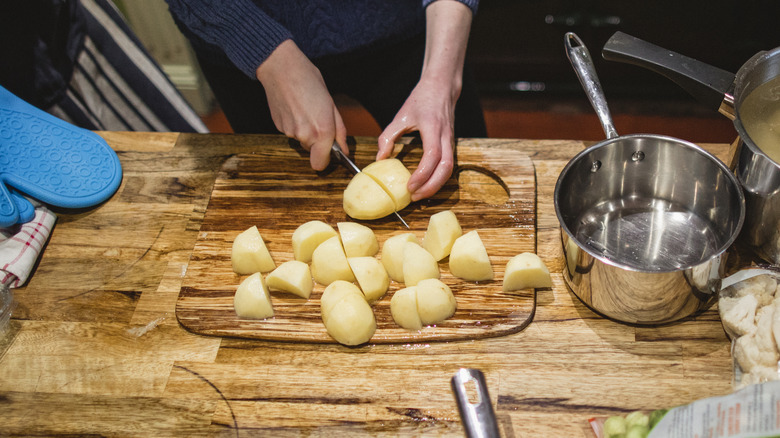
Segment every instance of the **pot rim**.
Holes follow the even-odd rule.
[[[629,271],[645,273],[655,273],[659,274],[682,271],[708,262],[720,256],[727,251],[736,240],[740,233],[745,219],[745,200],[741,184],[737,178],[725,164],[717,157],[694,143],[674,137],[658,134],[629,134],[603,140],[582,150],[569,161],[560,173],[555,186],[553,200],[557,218],[561,229],[576,243],[578,248],[603,263]],[[695,265],[666,270],[652,270],[640,269],[603,256],[578,240],[563,220],[559,200],[561,195],[562,181],[573,166],[585,156],[595,150],[600,149],[618,141],[633,140],[633,139],[660,140],[671,142],[683,147],[689,148],[698,153],[717,166],[726,177],[732,186],[738,198],[739,208],[739,217],[735,228],[725,243],[707,259],[701,261]]]

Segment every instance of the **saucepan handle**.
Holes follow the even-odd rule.
[[[607,41],[602,51],[603,59],[633,64],[645,68],[660,74],[673,81],[708,107],[720,111],[722,103],[732,97],[735,74],[657,46],[637,38],[618,31]]]

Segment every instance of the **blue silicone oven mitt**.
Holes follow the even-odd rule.
[[[118,188],[122,179],[122,169],[117,155],[99,135],[61,120],[27,103],[0,86],[0,227],[6,227],[32,220],[34,209],[24,195],[51,206],[66,208],[88,208],[107,200]]]

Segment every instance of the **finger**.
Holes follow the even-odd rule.
[[[402,135],[414,130],[414,128],[408,125],[405,120],[396,118],[387,126],[378,139],[378,149],[376,159],[377,160],[385,159],[391,156],[394,149],[395,143]]]
[[[312,169],[319,171],[324,170],[329,163],[332,145],[334,140],[330,136],[326,136],[313,144],[310,151],[310,162]]]
[[[453,168],[452,161],[442,161],[438,167],[435,170],[431,177],[411,195],[411,200],[414,201],[430,197],[437,193],[451,177]]]
[[[420,134],[423,145],[423,154],[416,169],[410,178],[407,187],[411,193],[415,193],[433,174],[442,159],[442,148],[444,147],[441,142],[441,135],[429,135],[427,131],[421,131]]]
[[[349,155],[349,150],[347,142],[347,132],[346,127],[341,116],[337,109],[334,108],[334,115],[336,127],[336,135],[335,140],[339,145],[343,152],[347,155]]]

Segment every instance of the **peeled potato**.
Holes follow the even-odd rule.
[[[329,335],[338,342],[345,345],[358,345],[368,342],[376,330],[376,321],[371,308],[358,288],[350,283],[342,282],[334,282],[323,292],[321,312],[323,322]],[[349,288],[346,284],[350,284],[354,289]]]
[[[266,276],[266,283],[269,289],[287,292],[308,299],[313,289],[313,282],[309,266],[303,262],[295,260],[291,260],[282,264]]]
[[[319,244],[332,237],[337,235],[336,229],[324,222],[317,220],[313,220],[300,225],[294,232],[292,236],[292,247],[295,260],[307,263],[311,262],[313,252]]]
[[[338,236],[334,236],[320,244],[314,251],[312,255],[311,272],[315,281],[318,283],[326,286],[337,280],[355,281],[355,278],[347,261],[342,245]]]
[[[395,203],[388,193],[370,176],[364,172],[359,172],[354,176],[345,189],[343,196],[343,207],[345,212],[352,218],[362,220],[371,220],[381,218],[393,213],[395,210]]]
[[[492,266],[483,243],[476,230],[467,233],[458,238],[454,243],[450,255],[449,262],[450,272],[455,276],[465,280],[471,281],[492,280],[493,276]]]
[[[408,287],[396,291],[391,299],[390,306],[391,314],[396,324],[408,330],[419,330],[423,327],[417,309],[417,291],[416,287]]]
[[[511,258],[507,264],[503,282],[503,291],[508,291],[533,288],[546,288],[552,286],[552,280],[548,269],[544,263],[537,254],[531,253],[522,253]]]
[[[349,264],[361,290],[364,295],[366,300],[370,303],[375,301],[382,297],[388,290],[390,279],[384,267],[380,261],[373,257],[366,256],[364,257],[348,257],[347,259]]]
[[[440,275],[438,264],[434,257],[420,245],[414,242],[407,242],[404,248],[402,269],[404,283],[408,286],[414,286],[420,281],[426,279],[434,278],[438,279]]]
[[[389,195],[394,203],[395,210],[398,211],[406,207],[411,201],[411,195],[407,187],[411,174],[401,161],[395,158],[390,158],[373,162],[364,168],[362,172],[372,177]]]
[[[450,209],[433,214],[429,219],[428,227],[424,236],[422,245],[428,252],[432,254],[438,262],[449,255],[453,244],[456,239],[462,235],[462,229],[454,213]]]
[[[404,282],[403,273],[403,265],[404,249],[407,242],[413,242],[419,244],[419,241],[415,235],[411,233],[398,234],[387,239],[382,246],[381,260],[390,278],[398,282]]]
[[[256,226],[252,226],[238,235],[233,241],[231,257],[233,271],[239,274],[252,274],[258,272],[267,272],[273,270],[276,266],[274,261],[263,240]]]
[[[377,239],[372,229],[364,225],[353,222],[339,222],[337,225],[342,244],[347,257],[352,257],[373,256],[378,252],[379,248]]]
[[[237,290],[234,296],[234,308],[237,315],[242,318],[261,319],[265,319],[273,316],[274,312],[267,288],[260,273],[256,272],[242,281]]]
[[[417,285],[417,307],[420,320],[423,325],[435,324],[445,320],[453,315],[456,310],[456,300],[450,288],[444,283],[437,279],[426,279],[421,281]]]

